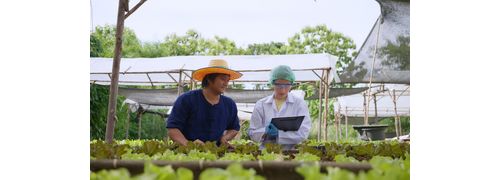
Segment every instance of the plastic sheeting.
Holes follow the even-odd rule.
[[[176,100],[178,92],[177,88],[167,89],[146,89],[126,88],[120,87],[118,93],[123,96],[132,101],[140,104],[158,106],[172,106]],[[229,97],[237,103],[255,103],[259,100],[263,98],[272,94],[274,90],[247,90],[227,89],[224,95]],[[359,93],[366,90],[368,88],[331,88],[330,93],[330,97],[336,97],[350,95]],[[305,99],[307,100],[318,99],[318,94],[315,94]],[[295,92],[295,89],[293,93],[303,98],[303,92]]]
[[[296,76],[296,81],[319,81],[319,77],[311,70],[301,71],[304,69],[322,69],[331,68],[329,81],[331,82],[335,73],[335,66],[337,57],[327,54],[296,54],[292,55],[239,55],[217,56],[178,56],[155,58],[121,58],[119,85],[155,85],[176,84],[180,76],[180,70],[183,70],[182,77],[183,82],[189,83],[192,71],[207,66],[212,59],[223,59],[227,61],[231,69],[237,70],[242,70],[259,71],[257,72],[242,72],[244,76],[234,82],[259,82],[266,83],[269,78],[269,74],[271,69],[279,65],[288,65],[293,69]],[[105,85],[110,85],[110,75],[112,71],[112,58],[90,58],[90,82]],[[321,75],[322,70],[316,70],[317,74]]]
[[[178,96],[178,92],[177,88],[173,89],[146,89],[124,88],[119,87],[119,94],[124,96],[129,99],[140,104],[143,104],[159,106],[172,106],[177,98]],[[271,90],[243,90],[227,89],[224,95],[229,97],[238,103],[254,103],[259,100],[263,98],[272,94],[274,92]]]
[[[346,96],[360,93],[368,89],[369,88],[365,87],[363,88],[330,88],[329,93],[329,97],[335,97]],[[319,97],[319,90],[317,90],[316,89],[315,94],[305,99],[307,100],[318,99]]]
[[[377,0],[381,8],[381,15],[377,20],[370,33],[361,47],[357,56],[344,72],[335,77],[336,82],[351,83],[368,83],[370,80],[371,71],[374,55],[375,57],[375,62],[373,66],[373,72],[372,83],[410,84],[410,4],[409,0]],[[377,53],[375,54],[375,48]]]

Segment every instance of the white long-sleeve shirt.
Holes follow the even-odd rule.
[[[250,124],[248,131],[250,138],[254,141],[260,143],[262,136],[265,132],[265,128],[270,124],[272,118],[278,117],[299,116],[305,116],[305,117],[298,131],[289,131],[285,132],[281,130],[278,131],[279,135],[278,144],[298,144],[307,139],[311,128],[311,123],[309,111],[306,102],[302,99],[290,93],[289,93],[286,100],[281,107],[280,111],[277,110],[276,104],[274,98],[274,94],[264,98],[256,102],[253,112],[251,117]]]

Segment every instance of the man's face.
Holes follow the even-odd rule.
[[[286,80],[279,79],[274,81],[274,90],[275,98],[279,99],[283,99],[283,98],[287,97],[288,94],[291,88],[291,82],[287,80]]]
[[[228,85],[230,77],[229,75],[223,74],[219,74],[221,75],[217,75],[217,76],[211,83],[209,80],[209,85],[208,87],[213,91],[219,93],[217,94],[222,94],[226,89]]]

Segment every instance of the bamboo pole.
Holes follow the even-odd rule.
[[[127,107],[127,111],[126,126],[126,132],[125,139],[128,139],[129,137],[129,130],[130,116],[130,112],[129,107]]]
[[[345,137],[347,141],[348,138],[348,118],[347,105],[345,108]]]
[[[394,120],[395,122],[395,129],[397,138],[399,141],[399,137],[401,134],[398,123],[399,123],[398,120],[397,106],[396,101],[396,96],[394,88],[393,91],[391,92],[393,92],[391,96],[393,101],[395,114]]]
[[[142,111],[138,111],[138,116],[137,114],[138,122],[138,137],[139,141],[141,139],[142,123],[142,117],[143,113]]]
[[[322,140],[321,139],[321,137],[322,125],[321,127],[323,117],[322,110],[322,104],[323,98],[322,100],[323,88],[323,84],[322,82],[324,74],[324,71],[322,71],[321,80],[319,83],[319,95],[318,102],[319,100],[318,115],[318,141]]]
[[[117,20],[115,39],[116,39],[114,53],[111,82],[110,86],[107,117],[106,130],[105,137],[106,143],[112,143],[113,139],[114,132],[116,119],[115,120],[118,89],[118,85],[120,65],[122,46],[122,37],[124,29],[125,10],[125,6],[126,0],[119,0]]]
[[[378,117],[377,105],[377,101],[375,93],[373,96],[374,104],[375,117],[376,121]]]
[[[367,100],[369,102],[366,102],[366,110],[369,111],[369,105],[371,94],[372,83],[374,67],[375,62],[377,54],[379,37],[380,33],[380,24],[382,16],[379,16],[378,23],[378,27],[376,39],[374,50],[374,52],[370,74],[368,89],[368,97],[365,101]],[[368,125],[368,114],[366,111],[365,114],[364,120],[365,125]]]
[[[329,80],[329,78],[330,70],[326,70],[326,81],[327,83],[324,88],[325,88],[325,119],[323,123],[324,123],[324,140],[327,141],[328,139],[328,129],[329,111],[329,86],[330,84],[328,80]],[[335,114],[335,111],[334,112]]]
[[[119,76],[121,56],[122,54],[122,42],[124,27],[124,23],[125,19],[138,9],[146,0],[142,0],[135,6],[129,11],[128,0],[120,0],[118,4],[117,23],[116,27],[114,55],[113,59],[112,74],[110,86],[110,91],[108,105],[108,110],[106,128],[106,132],[105,137],[106,143],[112,143],[114,134],[114,130],[116,121],[116,108],[118,89]],[[129,12],[125,14],[125,11]]]
[[[340,107],[341,107],[339,104],[339,110],[337,111],[336,112],[334,108],[333,111],[334,109],[334,121],[335,137],[335,141],[338,142],[341,138],[340,129],[339,131],[340,127],[340,119],[341,121],[340,117],[339,112],[340,114]]]
[[[181,95],[183,91],[183,87],[181,86],[183,86],[182,77],[182,70],[179,74],[178,87],[178,96],[179,96]]]
[[[364,92],[363,95],[363,102],[364,118],[364,125],[368,125],[368,116],[367,103],[366,92]]]

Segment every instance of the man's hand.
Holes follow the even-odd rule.
[[[238,134],[238,131],[234,130],[227,130],[225,134],[221,137],[220,141],[221,145],[225,145],[229,147],[230,148],[234,148],[234,146],[233,146],[228,142],[231,140]]]
[[[229,148],[234,148],[234,146],[230,144],[228,139],[226,138],[228,137],[222,136],[220,140],[221,145],[225,145]]]
[[[186,146],[188,141],[184,136],[180,130],[176,128],[168,128],[168,136],[175,142],[181,145],[182,146]]]
[[[202,141],[198,139],[194,140],[196,141],[193,141],[194,144],[204,145],[206,144]]]

